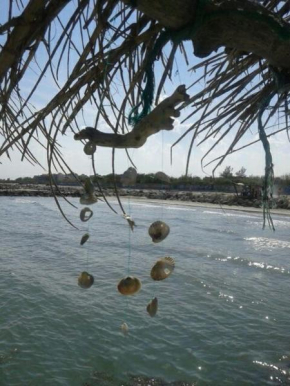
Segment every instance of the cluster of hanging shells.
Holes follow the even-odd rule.
[[[80,205],[91,205],[97,203],[97,198],[95,194],[94,186],[90,178],[86,178],[84,185],[84,192],[80,198]],[[78,284],[81,288],[86,289],[90,288],[94,283],[94,276],[88,273],[89,272],[83,271],[78,278]],[[82,222],[86,222],[90,220],[93,215],[93,211],[88,207],[84,207],[80,212],[80,219]],[[81,238],[80,243],[81,246],[85,244],[88,240],[90,236],[89,233],[85,233]]]
[[[151,270],[150,274],[151,278],[155,281],[159,281],[167,279],[172,273],[174,271],[175,265],[173,258],[168,256],[160,258],[156,261]],[[127,296],[136,294],[141,288],[141,283],[139,279],[133,276],[129,276],[120,280],[117,286],[119,292],[123,295]],[[154,243],[158,243],[164,240],[168,235],[170,231],[169,226],[165,222],[161,221],[156,221],[150,225],[148,231],[149,235]],[[155,296],[148,304],[146,308],[147,312],[150,317],[154,317],[157,313],[158,309],[158,300]],[[126,323],[121,324],[121,330],[124,334],[128,334],[128,327]]]
[[[157,260],[153,266],[150,273],[151,278],[155,281],[159,281],[167,279],[173,272],[175,265],[173,258],[166,256]],[[137,277],[131,276],[127,276],[120,280],[117,286],[119,293],[125,296],[133,295],[140,291],[141,287],[141,282]],[[156,221],[151,224],[148,231],[153,243],[158,243],[163,241],[170,233],[170,228],[164,221]],[[87,178],[84,185],[84,192],[80,198],[80,205],[90,205],[94,204],[98,201],[95,193],[94,186],[90,178]],[[84,270],[78,278],[78,284],[81,288],[88,289],[94,284],[94,276]],[[146,309],[150,317],[154,317],[157,313],[158,309],[158,300],[155,296],[147,305]],[[136,179],[137,174],[134,168],[130,168],[123,174],[123,183],[133,183]],[[80,219],[83,223],[89,221],[93,215],[93,211],[89,207],[85,207],[80,212]],[[84,150],[86,154],[90,155],[94,153],[96,149],[94,144],[87,143]],[[131,217],[125,214],[123,217],[126,219],[132,231],[134,230],[135,224]],[[89,233],[85,233],[81,238],[80,245],[84,245],[88,240],[90,236]],[[124,322],[121,326],[121,330],[124,334],[128,334],[128,325]]]

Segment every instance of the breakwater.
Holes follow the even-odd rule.
[[[188,202],[206,203],[231,206],[236,206],[260,208],[262,204],[260,199],[255,199],[244,197],[233,193],[215,192],[197,192],[187,191],[165,190],[159,190],[149,189],[143,190],[131,188],[119,188],[118,190],[120,197],[132,196],[130,197],[164,200],[170,200]],[[19,184],[12,184],[2,183],[0,186],[0,196],[19,196],[42,197],[49,197],[54,196],[50,186],[29,184],[25,185]],[[78,197],[82,194],[82,188],[77,186],[59,186],[58,189],[54,189],[55,196]],[[273,208],[282,209],[290,209],[290,196],[282,195],[273,198]],[[103,188],[103,192],[107,197],[111,197],[115,196],[115,191],[112,189]],[[96,195],[101,195],[97,191]]]

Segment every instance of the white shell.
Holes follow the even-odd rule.
[[[136,226],[135,222],[129,215],[125,214],[123,216],[127,221],[132,231],[133,231],[135,226]]]
[[[124,335],[126,335],[128,332],[128,328],[129,330],[127,323],[123,322],[121,326],[121,330]]]
[[[82,209],[80,213],[80,217],[81,221],[85,222],[89,220],[93,215],[93,211],[91,211],[91,209],[87,207],[86,207]]]

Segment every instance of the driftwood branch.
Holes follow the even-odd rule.
[[[120,134],[115,134],[105,133],[90,127],[88,127],[82,130],[74,136],[74,140],[89,140],[89,142],[102,147],[121,148],[138,148],[144,145],[148,137],[159,132],[161,130],[173,130],[174,119],[172,117],[176,118],[180,115],[179,111],[175,110],[175,107],[182,102],[187,101],[189,97],[185,90],[185,86],[181,84],[172,95],[164,100],[157,106],[156,106],[152,112],[138,122],[132,130],[132,131],[124,135]]]

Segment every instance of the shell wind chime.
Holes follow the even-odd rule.
[[[148,304],[146,309],[148,313],[151,317],[154,317],[156,315],[158,308],[158,301],[157,297],[156,297],[152,299]]]
[[[128,333],[128,329],[129,330],[128,326],[126,322],[123,322],[121,325],[121,332],[125,335],[129,334]]]
[[[88,240],[90,236],[89,233],[85,233],[82,237],[80,243],[80,245],[84,245]]]
[[[95,204],[98,200],[94,193],[94,186],[90,178],[87,178],[85,182],[84,187],[85,192],[80,198],[80,204],[85,205],[90,205]]]
[[[170,231],[170,229],[168,225],[165,222],[161,221],[156,221],[150,225],[148,232],[154,243],[158,243],[164,240],[168,235]]]
[[[94,277],[87,272],[83,271],[78,278],[78,285],[82,288],[87,289],[89,288],[93,285],[94,281]]]
[[[169,277],[172,273],[175,267],[175,263],[173,258],[169,257],[163,257],[158,260],[154,265],[151,270],[151,278],[156,281],[160,281],[165,279]]]
[[[117,287],[119,292],[123,295],[132,295],[138,292],[141,288],[141,283],[139,279],[135,277],[131,276],[128,276],[128,277],[121,279]]]
[[[86,155],[92,155],[94,154],[96,150],[96,145],[92,142],[90,141],[86,143],[83,150]]]
[[[84,185],[84,192],[80,198],[80,204],[89,205],[97,203],[97,198],[94,193],[95,189],[93,184],[90,178],[86,178]],[[82,288],[89,289],[94,283],[94,276],[88,273],[89,272],[83,271],[78,278],[78,285]],[[82,222],[86,222],[90,220],[93,215],[93,211],[88,207],[84,207],[80,212],[80,219]],[[85,233],[82,237],[80,243],[81,246],[85,244],[88,240],[90,236],[90,233]]]
[[[81,221],[85,222],[89,221],[92,216],[93,216],[93,212],[90,208],[86,207],[82,209],[80,213],[80,217]]]

